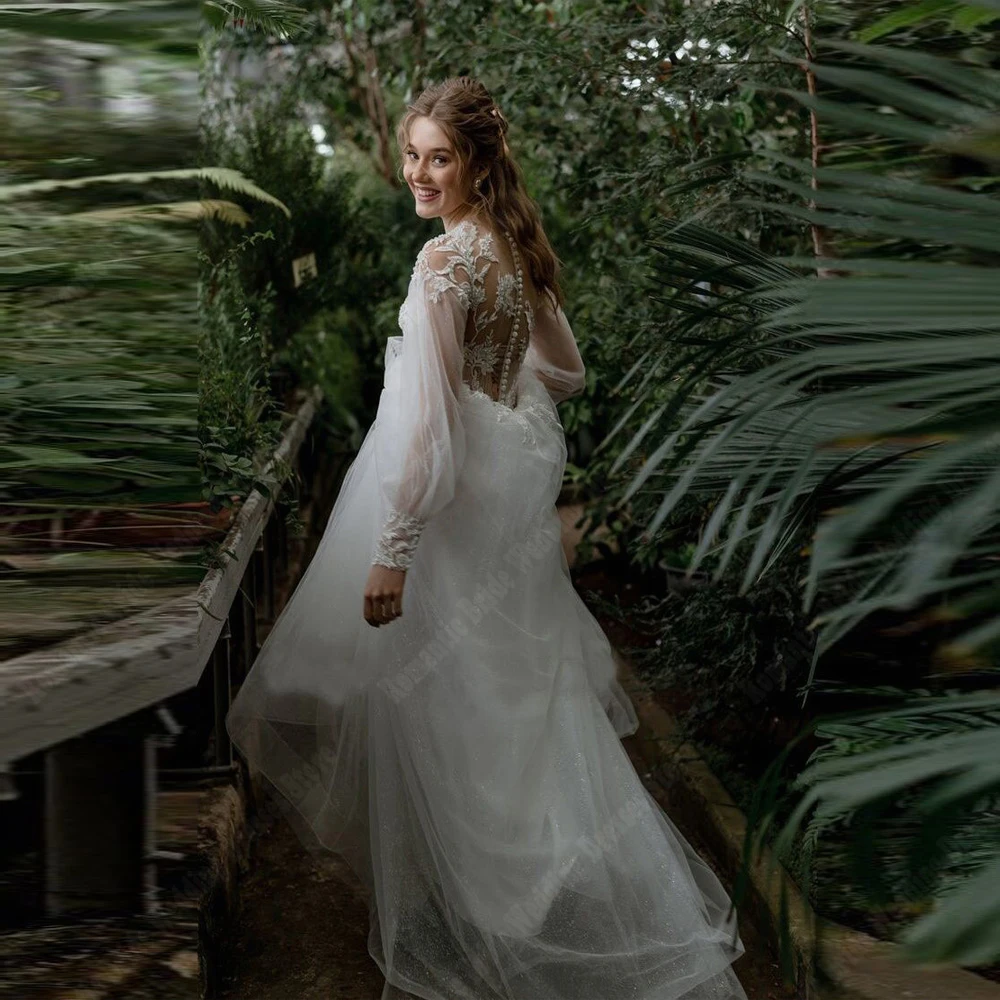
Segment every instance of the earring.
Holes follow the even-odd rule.
[[[477,178],[475,181],[474,185],[477,190],[480,188],[482,182],[482,178]]]

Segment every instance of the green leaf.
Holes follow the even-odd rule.
[[[951,13],[956,7],[956,0],[922,0],[922,2],[905,5],[885,16],[874,24],[858,32],[859,41],[869,43],[902,28],[915,26],[944,17]]]
[[[978,874],[940,899],[932,912],[922,918],[904,933],[902,940],[910,959],[925,962],[945,962],[974,967],[993,963],[1000,957],[996,929],[1000,924],[1000,893],[996,892],[1000,879],[1000,859],[982,868]]]
[[[962,4],[954,11],[951,21],[951,26],[958,31],[972,32],[1000,18],[1000,9],[983,7],[976,5],[968,5]]]

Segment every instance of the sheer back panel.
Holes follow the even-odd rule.
[[[534,326],[536,295],[523,268],[520,254],[506,233],[499,236],[467,219],[450,231],[428,241],[419,255],[415,266],[440,289],[455,288],[468,300],[468,315],[463,348],[463,381],[474,391],[483,392],[495,401],[513,407],[516,403],[517,376],[524,359]]]

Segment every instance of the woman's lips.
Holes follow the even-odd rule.
[[[440,192],[432,189],[423,189],[415,186],[414,191],[416,197],[419,201],[426,202],[433,200],[439,196]]]

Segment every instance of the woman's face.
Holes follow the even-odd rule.
[[[467,176],[464,184],[460,180],[460,161],[445,133],[437,124],[427,117],[417,117],[411,124],[408,143],[403,152],[404,177],[415,198],[415,212],[422,218],[443,217],[447,228],[449,221],[455,221],[468,206],[472,180]]]

